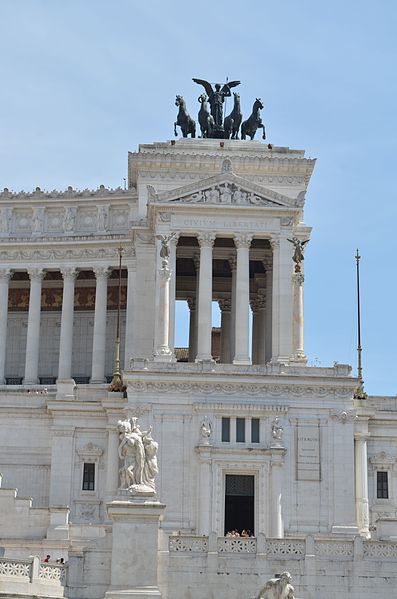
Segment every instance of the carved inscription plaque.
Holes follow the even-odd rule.
[[[320,429],[317,423],[312,425],[298,424],[297,429],[297,439],[296,464],[297,480],[308,481],[321,481],[320,452]]]

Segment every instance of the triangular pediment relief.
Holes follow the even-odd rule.
[[[304,199],[300,194],[297,199],[293,199],[251,182],[230,172],[223,172],[216,175],[176,189],[157,193],[152,186],[148,186],[149,204],[156,204],[183,205],[192,204],[250,206],[281,208],[298,208],[303,205]]]

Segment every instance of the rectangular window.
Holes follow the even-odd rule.
[[[84,463],[83,472],[83,479],[82,490],[87,490],[91,491],[95,490],[95,463]]]
[[[237,418],[236,421],[236,442],[245,442],[245,419],[243,418]]]
[[[259,429],[259,419],[255,418],[251,418],[251,443],[258,443],[260,442]]]
[[[230,418],[224,417],[222,419],[222,442],[230,442]]]
[[[387,499],[389,498],[388,487],[388,475],[387,471],[378,471],[377,474],[377,498]]]

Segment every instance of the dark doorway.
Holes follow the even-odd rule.
[[[225,506],[225,525],[224,534],[226,535],[229,531],[236,530],[241,534],[244,529],[250,531],[251,534],[254,534],[254,476],[238,475],[226,475]]]

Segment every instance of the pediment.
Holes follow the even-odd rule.
[[[222,206],[250,206],[280,208],[298,208],[304,205],[304,197],[300,193],[297,199],[293,199],[251,182],[231,172],[222,172],[222,173],[176,189],[157,193],[153,186],[148,186],[149,204],[185,205],[192,204],[200,204]]]

